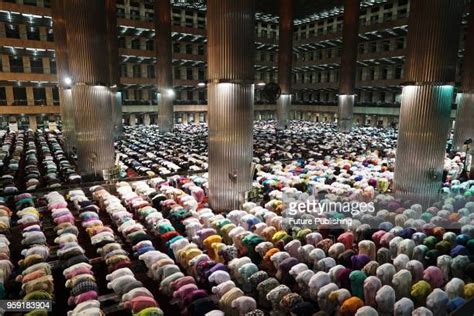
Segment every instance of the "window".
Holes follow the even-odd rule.
[[[146,50],[153,51],[154,49],[154,40],[147,40],[146,43]]]
[[[384,21],[391,21],[393,16],[392,12],[385,12],[383,17]]]
[[[382,101],[382,103],[386,101],[386,96],[385,92],[380,92],[379,99],[381,103]]]
[[[33,89],[34,101],[35,105],[42,105],[46,104],[46,97],[45,88],[34,87]]]
[[[140,9],[136,8],[131,7],[130,10],[130,19],[135,20],[140,20],[140,17],[139,10]]]
[[[24,87],[13,87],[14,103],[13,105],[27,105],[27,101],[26,88]]]
[[[23,63],[23,59],[17,56],[11,56],[11,55],[9,56],[10,70],[12,72],[24,72]]]
[[[39,28],[35,27],[27,27],[27,39],[32,40],[40,40],[40,37]]]
[[[205,99],[205,91],[200,90],[198,94],[199,98],[199,101],[205,101],[206,97]]]
[[[40,58],[34,58],[30,60],[31,68],[31,72],[34,73],[42,73],[44,72],[43,67],[42,59]]]
[[[154,65],[147,65],[147,77],[150,78],[155,78],[155,69]]]
[[[399,66],[396,66],[395,71],[395,79],[400,79],[402,78],[403,70],[402,66],[401,65],[397,65]]]
[[[375,68],[373,67],[371,67],[369,71],[369,78],[367,79],[371,80],[375,80]]]
[[[396,39],[396,45],[397,49],[403,49],[405,46],[405,38],[403,37],[401,37]]]
[[[186,71],[186,76],[187,80],[193,80],[193,69],[191,68],[187,68]]]
[[[0,87],[0,105],[7,105],[6,98],[6,94],[5,87]]]
[[[136,78],[140,78],[141,76],[141,71],[140,67],[141,68],[139,64],[134,64],[133,67],[133,77]]]
[[[58,105],[58,107],[60,103],[59,102],[59,91],[57,87],[53,87],[52,90],[53,99],[53,103],[54,105]]]
[[[153,21],[154,13],[149,11],[145,11],[145,20],[148,21]],[[145,5],[146,7],[146,4]]]
[[[186,54],[193,54],[193,49],[192,44],[186,44]]]
[[[120,67],[120,73],[122,77],[128,77],[127,74],[127,64],[121,64]]]
[[[188,27],[192,28],[194,25],[194,21],[192,17],[186,17],[185,22],[185,26]]]
[[[7,24],[9,25],[5,25],[6,37],[9,38],[20,38],[19,26],[17,25],[11,24]]]
[[[199,55],[203,55],[205,54],[204,45],[198,45],[198,53]]]
[[[135,89],[134,91],[133,89],[134,95],[135,100],[142,100],[142,90]]]
[[[181,43],[173,43],[173,52],[176,53],[180,53],[180,49],[181,51],[180,46],[181,48],[180,44]]]
[[[126,48],[126,42],[125,37],[121,37],[123,36],[119,37],[119,48]]]
[[[205,19],[200,17],[198,17],[198,26],[197,24],[198,29],[204,29],[205,27]]]
[[[176,14],[173,14],[173,25],[176,26],[181,26],[181,18],[180,13]]]
[[[373,23],[378,23],[379,19],[379,16],[377,15],[372,15],[370,18],[370,22]]]
[[[370,42],[369,45],[369,49],[370,53],[374,53],[377,52],[377,42],[373,41],[375,42]]]
[[[140,42],[139,38],[136,38],[131,41],[131,45],[132,49],[140,49]]]
[[[181,69],[179,68],[174,68],[174,79],[181,79]]]
[[[117,8],[117,16],[121,18],[124,18],[125,16],[125,12],[124,8]]]
[[[47,41],[53,42],[54,41],[54,37],[52,29],[49,29],[47,33]]]
[[[198,80],[205,80],[205,70],[203,68],[199,68],[198,71]]]
[[[193,92],[192,90],[188,90],[187,93],[187,100],[193,100]]]
[[[398,12],[398,18],[406,18],[408,14],[407,13],[407,9],[405,8],[401,9],[399,9]]]

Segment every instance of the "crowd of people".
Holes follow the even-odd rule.
[[[0,193],[13,193],[26,190],[31,191],[40,188],[54,188],[66,184],[81,183],[81,178],[76,171],[74,162],[65,154],[62,145],[62,137],[60,131],[40,130],[34,133],[32,130],[22,131],[12,131],[0,130]]]
[[[474,296],[474,181],[460,179],[464,165],[464,153],[446,154],[443,188],[438,200],[429,205],[395,199],[392,187],[397,134],[395,129],[358,127],[349,135],[339,133],[332,124],[293,121],[287,131],[275,131],[273,122],[256,122],[254,133],[254,183],[247,202],[238,209],[223,213],[214,212],[208,203],[207,162],[207,129],[204,124],[178,125],[175,133],[159,134],[155,126],[125,127],[124,137],[115,143],[120,165],[127,177],[146,176],[148,180],[118,182],[114,185],[88,186],[66,190],[59,185],[79,183],[80,179],[61,147],[62,138],[59,132],[43,131],[1,132],[2,192],[15,194],[0,198],[0,264],[2,273],[0,295],[2,299],[52,300],[53,313],[73,315],[96,315],[122,313],[137,315],[305,315],[428,315],[443,316],[455,311],[473,310],[469,305]],[[46,315],[47,311],[37,308],[28,315]],[[31,193],[14,193],[27,188]]]
[[[207,180],[205,175],[160,177],[134,182],[119,182],[114,186],[96,186],[62,192],[17,195],[14,199],[2,201],[2,229],[5,258],[2,262],[4,289],[2,298],[55,299],[53,288],[64,288],[70,295],[59,313],[69,310],[69,315],[99,315],[109,308],[101,297],[112,295],[119,311],[137,315],[305,315],[445,315],[465,306],[474,296],[474,181],[459,182],[455,180],[445,187],[444,195],[430,207],[399,201],[386,192],[386,186],[381,184],[385,171],[380,170],[376,182],[362,178],[351,186],[340,182],[305,182],[297,175],[302,166],[295,162],[284,167],[276,162],[273,171],[258,169],[256,184],[267,199],[244,202],[241,209],[218,214],[207,205]],[[306,219],[318,216],[326,218],[351,218],[351,224],[312,224],[308,222],[294,222],[290,206],[293,201],[306,202],[312,196],[324,201],[349,200],[374,204],[373,212],[329,212],[317,214],[304,214]],[[14,225],[22,225],[21,257],[10,256],[9,245],[18,243],[8,239],[12,218],[12,208],[19,218]],[[324,173],[324,165],[316,162],[313,169]],[[340,177],[352,170],[349,166],[341,168]],[[58,268],[66,281],[61,278],[56,277]],[[33,315],[42,315],[39,309]]]

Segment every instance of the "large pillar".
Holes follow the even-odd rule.
[[[137,119],[135,114],[130,114],[129,119],[129,125],[132,126],[136,126]]]
[[[174,126],[173,114],[173,102],[175,95],[173,90],[172,75],[172,53],[171,30],[171,9],[170,0],[156,0],[155,3],[155,43],[156,47],[155,50],[157,54],[156,75],[159,95],[158,106],[158,124],[161,132],[167,132],[173,130]]]
[[[76,139],[74,124],[74,110],[72,102],[71,87],[71,76],[69,71],[68,58],[67,37],[66,33],[64,0],[54,0],[51,4],[52,8],[53,30],[54,34],[55,50],[56,64],[60,104],[60,111],[62,123],[62,131],[64,138],[64,145],[66,152],[71,153],[75,147]]]
[[[238,208],[246,191],[250,190],[252,179],[251,169],[253,145],[254,62],[255,0],[208,0],[207,23],[208,45],[208,72],[209,76],[208,95],[209,155],[209,201],[212,208],[217,211],[230,210]]]
[[[351,131],[352,125],[355,100],[355,83],[357,62],[359,18],[360,12],[360,0],[344,0],[343,43],[342,48],[339,91],[338,100],[338,127],[339,131],[347,133]]]
[[[106,0],[106,20],[108,40],[107,39],[109,61],[108,65],[109,69],[109,75],[110,79],[109,83],[112,91],[111,98],[113,129],[114,138],[117,139],[121,136],[123,131],[122,120],[122,95],[120,81],[120,62],[118,45],[117,24],[117,17],[116,0]]]
[[[469,139],[474,140],[474,1],[471,1],[470,6],[470,12],[466,34],[463,66],[462,69],[462,95],[458,106],[454,131],[453,150],[458,151],[464,151],[465,149],[464,142]]]
[[[106,19],[106,0],[89,1],[83,0],[64,0],[65,6],[66,28],[68,51],[68,61],[72,82],[72,97],[74,112],[75,129],[79,171],[83,177],[92,178],[101,177],[104,170],[114,167],[113,124],[108,124],[112,115],[110,80],[109,71],[108,41]]]
[[[149,126],[150,124],[150,114],[144,114],[143,117],[143,123],[145,126]]]
[[[194,124],[199,124],[200,122],[200,113],[198,112],[194,112]]]
[[[34,132],[38,131],[37,130],[37,119],[36,115],[29,115],[28,120],[29,118],[29,129],[30,129]]]
[[[292,69],[293,32],[294,0],[279,0],[279,33],[278,68],[278,80],[281,90],[281,96],[278,98],[276,107],[277,117],[277,129],[286,129],[288,124],[290,105],[291,107],[291,91]]]
[[[455,70],[464,0],[417,0],[411,2],[404,81],[408,84],[403,88],[400,115],[400,124],[396,157],[394,184],[397,195],[401,198],[413,200],[420,203],[429,203],[436,198],[441,186],[449,122],[454,89],[452,84],[455,78]]]

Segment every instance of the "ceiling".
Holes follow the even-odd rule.
[[[293,0],[295,3],[295,19],[300,19],[319,12],[331,9],[335,7],[341,7],[343,4],[343,0]],[[258,12],[266,13],[278,16],[278,6],[279,0],[256,0],[256,8]]]
[[[343,3],[343,0],[293,0],[295,7],[295,19],[301,19],[317,13],[332,9],[336,7],[342,7]],[[256,6],[256,11],[262,13],[266,14],[270,14],[277,17],[278,15],[279,0],[255,0]],[[186,4],[190,5],[199,6],[205,5],[206,0],[172,0],[173,3],[178,4]]]

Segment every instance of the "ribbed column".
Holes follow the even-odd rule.
[[[54,0],[51,4],[52,10],[53,30],[54,36],[56,65],[60,103],[60,111],[62,123],[62,131],[65,141],[64,143],[66,152],[72,153],[75,143],[74,122],[73,111],[70,103],[68,104],[71,100],[64,96],[70,89],[70,75],[68,61],[67,40],[64,11],[64,0]]]
[[[411,2],[405,71],[405,81],[411,84],[403,87],[400,115],[400,124],[397,149],[394,182],[395,190],[399,197],[413,200],[422,203],[429,203],[432,199],[436,199],[441,186],[446,144],[449,127],[449,119],[454,90],[452,84],[454,80],[455,69],[464,0],[418,0]]]
[[[102,171],[113,167],[114,163],[114,151],[112,134],[113,130],[113,126],[109,123],[111,115],[110,104],[110,91],[108,87],[100,86],[76,85],[72,90],[72,97],[75,102],[75,113],[76,125],[78,149],[78,164],[81,174],[87,175],[102,176]],[[79,107],[77,100],[81,100]]]
[[[470,12],[466,34],[464,56],[462,71],[462,89],[463,93],[459,102],[456,117],[453,142],[453,150],[457,151],[461,151],[465,150],[464,146],[464,142],[470,138],[474,140],[474,1],[471,1],[470,6]]]
[[[292,69],[293,32],[294,26],[294,0],[279,0],[279,37],[278,60],[278,80],[281,90],[281,95],[277,102],[277,106],[276,110],[277,114],[277,129],[286,129],[288,124],[290,105],[291,107],[291,91]]]
[[[360,0],[344,0],[343,42],[342,47],[339,91],[338,104],[338,129],[342,132],[347,133],[351,131],[352,125],[355,100],[355,83],[357,62],[358,42],[359,17],[360,13]]]
[[[114,138],[117,139],[121,136],[123,131],[122,120],[122,101],[120,85],[120,62],[118,45],[117,24],[117,17],[116,0],[106,0],[106,17],[108,53],[109,80],[112,90],[111,100],[112,104],[113,120],[113,130]]]
[[[351,131],[353,118],[353,112],[355,101],[355,95],[353,94],[338,95],[338,127],[340,132],[348,133]]]
[[[71,87],[66,89],[59,89],[59,95],[61,107],[61,116],[63,128],[63,133],[65,140],[64,144],[66,149],[69,153],[76,152],[76,146],[77,142],[75,130],[74,106],[72,98],[72,91]]]
[[[395,189],[401,197],[429,202],[429,198],[435,197],[440,188],[444,164],[444,156],[446,145],[446,138],[449,128],[449,118],[453,93],[453,87],[448,85],[442,86],[424,85],[420,86],[407,86],[403,88],[402,102],[400,116],[400,124],[395,172]]]
[[[112,105],[112,93],[110,89],[109,54],[106,17],[106,0],[91,1],[81,0],[64,0],[65,6],[66,27],[68,50],[68,62],[72,80],[72,97],[77,144],[78,166],[82,176],[102,176],[103,169],[108,169],[114,167],[113,126],[110,122],[113,116]]]
[[[289,119],[289,112],[291,104],[291,95],[287,94],[281,94],[281,95],[277,100],[276,106],[277,122],[277,129],[278,129],[282,130],[287,128]]]
[[[173,90],[172,73],[172,56],[171,25],[171,9],[170,0],[155,0],[155,40],[157,57],[156,74],[159,95],[158,106],[158,124],[161,132],[167,132],[173,130],[174,126],[173,113],[173,101],[175,97],[175,94]]]
[[[251,170],[253,143],[254,62],[255,0],[208,0],[207,24],[208,42],[208,64],[209,82],[208,89],[209,161],[209,201],[212,208],[217,211],[231,210],[238,208],[243,200],[244,193],[251,188],[252,177]]]

